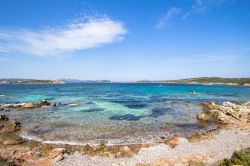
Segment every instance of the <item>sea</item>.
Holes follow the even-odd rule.
[[[145,144],[159,142],[175,135],[184,136],[188,136],[198,131],[202,132],[210,130],[216,129],[217,125],[212,123],[202,124],[197,121],[197,114],[202,110],[201,103],[210,101],[217,102],[222,102],[226,101],[235,102],[245,102],[250,100],[250,86],[205,85],[186,84],[120,83],[69,83],[67,84],[18,84],[0,85],[0,104],[19,103],[38,102],[41,100],[46,100],[53,104],[56,103],[56,106],[50,106],[37,109],[0,111],[1,114],[6,114],[10,119],[20,121],[22,127],[20,134],[23,138],[40,141],[44,143],[79,145],[89,144],[94,145],[98,144],[101,140],[105,140],[110,145]],[[189,92],[196,92],[193,94]]]

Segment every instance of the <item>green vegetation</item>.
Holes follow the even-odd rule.
[[[237,84],[239,85],[250,84],[250,78],[229,78],[213,77],[201,77],[197,78],[184,79],[178,80],[168,81],[166,82],[182,83],[198,83],[205,84],[214,83],[231,84]]]
[[[250,164],[250,148],[249,148],[247,149],[246,149],[234,152],[234,153],[231,158],[232,159],[224,159],[222,163],[219,164],[219,166],[227,166],[238,165],[249,166]]]

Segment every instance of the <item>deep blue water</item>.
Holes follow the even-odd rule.
[[[199,103],[206,101],[212,101],[221,102],[225,101],[242,102],[250,100],[250,87],[238,86],[212,85],[193,85],[171,84],[162,86],[159,84],[71,84],[49,85],[23,85],[0,85],[0,103],[35,102],[45,99],[52,103],[61,103],[56,107],[51,107],[34,110],[14,111],[4,112],[14,119],[21,121],[23,127],[21,135],[31,138],[46,141],[62,141],[84,143],[95,143],[102,139],[106,139],[113,143],[139,143],[159,140],[163,136],[167,137],[174,134],[189,134],[197,130],[207,130],[212,126],[203,126],[199,125],[196,119],[196,115],[201,109]],[[191,91],[196,91],[195,95],[190,94]]]

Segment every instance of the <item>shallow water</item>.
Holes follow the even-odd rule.
[[[90,143],[95,144],[104,139],[113,144],[147,143],[157,141],[175,134],[186,135],[198,130],[208,130],[217,126],[213,125],[203,126],[197,123],[196,116],[201,109],[199,104],[204,101],[213,101],[220,102],[227,101],[242,102],[250,100],[250,88],[241,86],[209,85],[178,85],[174,84],[162,86],[159,84],[63,84],[61,85],[0,85],[0,103],[35,102],[45,99],[52,103],[62,103],[56,107],[48,107],[35,110],[14,111],[4,112],[13,119],[16,119],[22,123],[22,128],[21,135],[27,138],[60,143],[64,142],[82,144]],[[198,93],[194,95],[188,94],[193,91]]]

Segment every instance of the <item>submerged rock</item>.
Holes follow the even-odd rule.
[[[250,112],[250,108],[246,103],[244,104],[238,104],[229,102],[225,102],[221,104],[218,104],[211,102],[212,103],[206,102],[202,104],[203,109],[204,110],[197,115],[197,119],[201,121],[210,121],[222,123],[234,123],[240,121],[248,121],[250,117],[248,116]]]
[[[8,117],[7,116],[3,114],[4,115],[0,115],[0,121],[7,121],[8,119]]]

